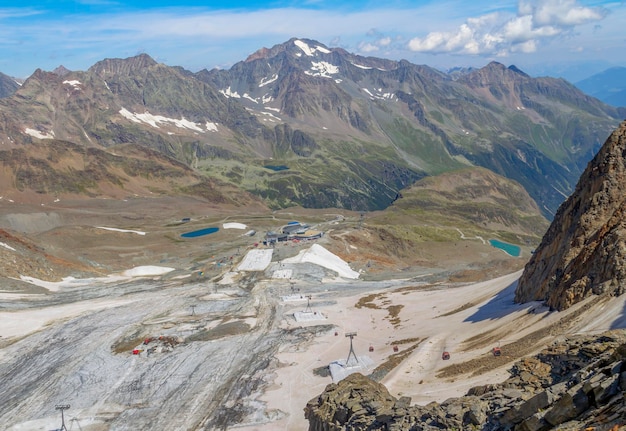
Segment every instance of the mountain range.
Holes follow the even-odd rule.
[[[16,90],[0,100],[0,136],[3,173],[0,177],[5,197],[15,199],[29,195],[78,196],[88,197],[144,193],[193,193],[209,180],[215,190],[228,190],[228,200],[261,198],[271,209],[298,205],[310,208],[335,207],[361,211],[387,208],[402,195],[402,190],[423,178],[472,167],[482,167],[522,185],[549,219],[571,191],[584,168],[610,133],[626,115],[626,108],[615,108],[587,95],[563,79],[531,77],[515,67],[493,62],[480,69],[459,70],[449,74],[424,65],[354,55],[340,48],[329,48],[316,41],[295,38],[269,49],[262,48],[228,70],[203,70],[196,73],[161,64],[144,54],[125,59],[104,59],[85,71],[36,71]],[[132,179],[161,177],[163,181],[151,190],[128,187]],[[184,172],[184,180],[168,185],[168,176],[157,176],[175,164]],[[37,154],[57,154],[62,147],[65,161]],[[59,179],[84,178],[79,186]],[[113,159],[123,153],[125,168]]]

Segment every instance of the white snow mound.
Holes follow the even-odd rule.
[[[231,223],[224,223],[223,226],[224,229],[246,229],[247,226],[245,224],[239,223],[229,222]]]
[[[134,268],[127,270],[122,273],[125,276],[133,277],[148,276],[152,276],[165,274],[174,270],[174,268],[155,266],[139,266]]]
[[[296,256],[283,260],[284,263],[312,263],[324,267],[333,271],[337,272],[340,277],[352,279],[356,279],[359,277],[359,273],[351,269],[348,264],[336,255],[332,253],[319,244],[314,244],[309,249],[303,250]]]

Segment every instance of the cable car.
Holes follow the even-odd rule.
[[[450,358],[450,353],[448,351],[444,351],[442,354],[442,360],[449,360]]]
[[[501,356],[501,351],[500,347],[494,347],[492,350],[493,355],[496,356]]]

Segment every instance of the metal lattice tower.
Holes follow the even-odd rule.
[[[312,297],[313,296],[309,295],[305,298],[307,298],[307,306],[305,310],[305,313],[311,313],[312,311],[310,304],[310,299],[311,301]]]
[[[66,410],[70,408],[70,405],[68,404],[64,404],[66,405],[56,405],[55,408],[56,410],[60,410],[61,411],[62,423],[61,428],[58,430],[61,431],[68,431],[66,426],[64,422],[64,410]]]
[[[349,337],[350,339],[350,350],[345,364],[346,368],[349,364],[351,356],[352,357],[354,358],[355,364],[356,365],[358,365],[358,359],[354,351],[353,346],[353,338],[358,334],[355,332],[350,332],[345,334],[345,337]]]

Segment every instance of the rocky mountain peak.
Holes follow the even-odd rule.
[[[251,62],[260,59],[270,59],[282,53],[287,52],[299,56],[315,57],[321,54],[328,54],[333,51],[319,42],[310,39],[292,38],[286,42],[276,45],[271,48],[264,47],[258,50],[246,58],[245,62]]]
[[[621,295],[625,291],[623,281],[626,277],[626,123],[624,121],[612,134],[582,174],[572,194],[560,207],[550,227],[544,236],[540,245],[527,264],[516,291],[515,300],[521,302],[540,300],[555,309],[562,310],[593,294]]]
[[[52,86],[59,82],[60,82],[60,76],[53,72],[49,72],[38,68],[33,73],[33,74],[26,79],[22,87],[23,88],[27,88],[34,83],[39,83]]]
[[[524,72],[516,66],[514,65],[512,65],[508,67],[509,70],[516,73],[520,74],[526,77],[529,77],[529,75]]]
[[[124,59],[105,59],[94,64],[89,70],[89,71],[101,76],[114,75],[131,75],[143,69],[156,65],[156,61],[146,54],[141,54],[136,56]]]
[[[526,79],[530,77],[515,66],[508,67],[498,62],[493,61],[483,67],[472,71],[460,77],[458,80],[464,82],[473,87],[495,86],[498,82],[500,86],[508,82],[519,80],[521,78]]]
[[[60,65],[52,71],[55,74],[62,77],[70,73],[71,71],[62,65]]]
[[[266,58],[268,57],[270,53],[270,49],[264,47],[251,54],[246,58],[245,62],[249,62],[260,59]]]

